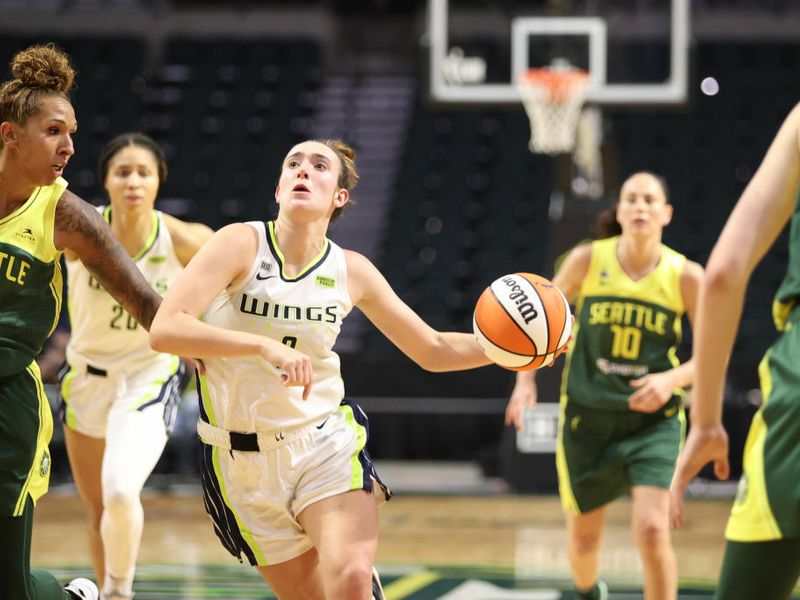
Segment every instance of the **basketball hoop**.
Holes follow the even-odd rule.
[[[531,124],[530,148],[533,152],[553,155],[572,151],[575,145],[577,123],[584,101],[589,78],[585,70],[571,67],[551,66],[552,67],[531,68],[521,73],[517,81],[517,86]]]

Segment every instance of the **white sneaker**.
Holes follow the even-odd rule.
[[[373,600],[385,600],[383,588],[377,571],[375,567],[373,567],[372,584],[372,596]]]
[[[85,578],[76,578],[69,582],[64,589],[73,595],[77,600],[99,600],[99,591],[95,583]]]

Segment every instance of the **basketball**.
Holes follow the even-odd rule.
[[[569,303],[559,288],[546,278],[530,273],[515,273],[502,276],[491,283],[478,299],[473,318],[473,329],[479,345],[487,357],[496,364],[509,370],[532,370],[552,364],[561,348],[568,342],[571,333],[572,319]]]

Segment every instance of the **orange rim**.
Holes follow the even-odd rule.
[[[544,67],[540,68],[530,68],[522,72],[519,77],[519,84],[547,89],[549,101],[553,103],[563,103],[571,97],[574,91],[583,88],[588,82],[588,72],[581,69],[558,70]]]

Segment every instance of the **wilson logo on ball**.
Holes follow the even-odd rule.
[[[551,364],[568,341],[571,333],[572,318],[568,302],[561,291],[546,278],[531,273],[514,273],[498,278],[487,287],[477,302],[473,319],[473,328],[479,345],[488,358],[500,366],[513,370],[530,370]]]
[[[529,300],[528,296],[513,276],[508,276],[501,279],[506,285],[510,287],[511,292],[507,297],[514,301],[521,316],[526,324],[538,316],[538,312]]]

